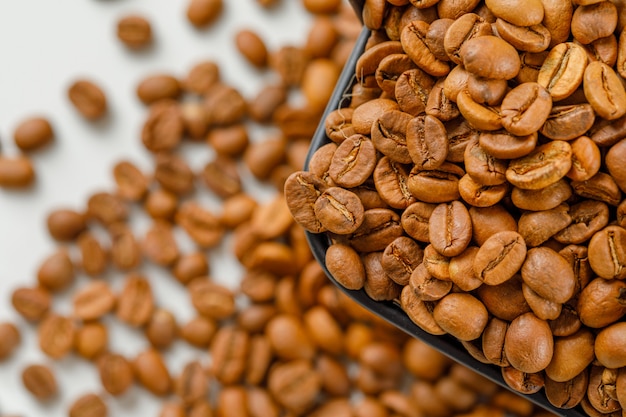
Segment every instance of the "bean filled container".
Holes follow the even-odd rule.
[[[434,334],[417,325],[402,308],[400,297],[383,301],[374,300],[364,289],[348,289],[334,278],[326,263],[326,252],[333,242],[342,240],[329,232],[314,233],[307,230],[307,237],[314,256],[323,267],[330,280],[334,283],[351,298],[370,311],[386,320],[410,335],[423,341],[451,358],[515,393],[522,395],[534,403],[558,415],[576,417],[587,415],[591,409],[589,403],[570,406],[564,403],[555,405],[553,400],[549,402],[544,388],[543,369],[536,373],[512,371],[517,382],[505,381],[512,376],[507,374],[511,367],[500,366],[484,358],[481,346],[481,338],[471,334],[463,341],[449,334]],[[328,136],[324,121],[329,114],[338,109],[349,107],[353,94],[353,87],[359,80],[355,71],[357,63],[364,52],[371,33],[369,29],[365,27],[339,79],[338,83],[325,112],[322,122],[318,127],[309,150],[305,171],[309,169],[309,163],[316,150],[332,142]],[[364,16],[364,7],[365,1],[350,0],[359,16]],[[523,393],[510,386],[517,383],[523,384],[522,390],[536,391],[533,393]],[[538,244],[534,243],[523,249],[539,254]],[[509,80],[505,87],[509,90],[519,83]],[[522,129],[515,136],[521,136],[530,134]],[[571,200],[572,205],[584,198],[579,196]],[[583,372],[589,372],[592,366],[589,362]],[[468,314],[466,327],[470,327],[471,315]],[[533,390],[532,386],[537,383],[540,388]],[[527,339],[533,339],[535,335],[529,334]],[[563,384],[563,389],[568,390],[567,384]],[[545,55],[550,51],[552,47],[546,49]],[[531,132],[535,137],[536,141],[537,132]],[[405,6],[412,7],[412,1]],[[365,5],[365,15],[369,12]],[[532,147],[539,146],[535,141]],[[545,141],[549,145],[555,142]],[[553,268],[549,265],[541,268]],[[398,209],[399,216],[403,210]],[[502,77],[510,77],[506,73]],[[491,129],[487,125],[482,128]],[[497,280],[499,275],[492,279]],[[568,298],[566,293],[564,300]]]

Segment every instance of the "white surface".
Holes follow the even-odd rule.
[[[310,19],[298,0],[283,0],[281,7],[269,11],[258,6],[255,0],[225,0],[225,12],[217,24],[206,30],[196,30],[185,20],[185,0],[5,0],[0,2],[0,140],[4,153],[16,153],[11,134],[20,119],[35,114],[43,114],[52,121],[56,136],[54,145],[33,154],[38,180],[32,190],[11,192],[0,190],[0,321],[11,320],[19,325],[23,338],[21,347],[11,360],[0,364],[0,415],[44,416],[67,416],[67,405],[79,395],[89,391],[102,392],[95,368],[80,358],[70,357],[54,363],[38,350],[35,328],[16,315],[10,304],[11,291],[17,286],[35,284],[35,272],[41,260],[57,246],[45,230],[45,216],[52,208],[65,207],[83,209],[88,195],[96,191],[112,189],[111,165],[121,158],[131,159],[146,171],[150,166],[148,153],[142,148],[138,136],[146,111],[135,96],[135,85],[144,75],[162,71],[181,76],[197,61],[211,59],[221,63],[222,79],[238,88],[247,97],[252,97],[269,73],[262,74],[247,64],[234,48],[233,34],[241,27],[256,29],[272,51],[284,44],[303,44]],[[109,101],[110,117],[95,124],[84,121],[69,103],[66,94],[67,86],[77,77],[91,78],[104,89]],[[22,387],[20,372],[28,362],[41,362],[53,365],[62,394],[53,401],[41,405]],[[120,16],[135,12],[145,15],[151,22],[155,36],[155,47],[139,53],[129,51],[115,38],[115,23]],[[175,309],[181,321],[192,315],[186,295],[182,288],[155,268],[143,268],[157,284],[155,291],[158,304]],[[122,397],[108,401],[111,416],[157,416],[160,403],[137,386]],[[113,326],[110,348],[130,356],[146,345],[142,336],[122,326]],[[239,265],[218,250],[211,258],[211,275],[221,282],[239,278]],[[191,357],[206,358],[206,353],[178,343],[165,355],[168,363],[174,370]],[[63,313],[69,313],[70,290],[55,299],[54,309]],[[196,170],[210,156],[208,152],[194,152],[193,161]],[[108,278],[117,289],[121,280],[114,275]],[[75,288],[87,283],[87,277],[79,276]],[[257,189],[251,189],[261,198],[270,194]]]

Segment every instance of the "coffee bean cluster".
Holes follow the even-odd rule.
[[[324,262],[337,281],[350,290],[362,289],[374,300],[395,300],[421,329],[435,335],[449,334],[457,338],[478,361],[499,366],[507,384],[527,395],[544,389],[550,403],[563,409],[579,406],[590,415],[621,413],[626,404],[626,373],[625,326],[626,231],[625,212],[626,96],[624,85],[626,54],[626,15],[622,6],[612,1],[533,0],[437,1],[365,1],[362,18],[371,33],[355,66],[353,87],[343,103],[324,119],[328,141],[313,153],[307,171],[294,172],[285,183],[285,193],[294,219],[311,233],[327,233],[331,240]]]
[[[161,417],[390,416],[516,415],[521,416],[544,415],[528,403],[366,312],[330,284],[309,250],[303,229],[294,222],[281,190],[286,177],[302,167],[315,128],[361,26],[350,9],[333,0],[306,0],[302,5],[315,14],[305,44],[268,49],[259,34],[246,29],[236,34],[233,44],[250,64],[276,77],[253,98],[245,98],[235,86],[224,83],[218,63],[209,60],[198,63],[182,76],[166,73],[150,73],[136,86],[136,97],[148,107],[139,140],[153,159],[152,171],[146,172],[130,160],[120,160],[110,168],[114,186],[92,192],[81,207],[60,206],[49,212],[44,223],[57,248],[38,264],[35,278],[12,290],[11,303],[26,324],[0,322],[0,360],[9,360],[22,342],[21,332],[33,331],[36,343],[49,361],[26,364],[20,376],[25,389],[42,405],[65,396],[56,361],[83,360],[93,364],[102,388],[67,401],[69,417],[102,417],[111,414],[108,406],[138,387],[162,400]],[[157,279],[143,269],[148,265],[160,267],[172,281],[185,288],[195,315],[186,321],[159,302]],[[94,82],[82,79],[69,88],[70,102],[89,121],[106,115],[106,96]],[[32,117],[15,131],[15,141],[24,151],[49,144],[53,137],[50,121]],[[131,49],[146,48],[152,40],[149,20],[137,15],[120,19],[117,36]],[[236,286],[218,284],[207,255],[211,252],[238,259],[243,271]],[[145,336],[146,348],[129,356],[112,349],[110,322]],[[191,0],[188,17],[194,25],[207,25],[220,14],[222,2]],[[180,148],[209,146],[216,155],[198,170],[192,169]],[[186,343],[195,356],[178,367],[168,366],[165,356],[175,343]],[[266,201],[258,201],[246,190],[267,183],[278,192]],[[277,131],[266,137],[253,137],[249,124],[267,125]],[[20,177],[8,160],[0,160],[0,171]],[[220,200],[219,211],[207,206],[201,198],[209,195]],[[140,216],[148,217],[148,228],[140,234],[134,227]],[[71,302],[67,314],[57,307],[69,293]],[[0,187],[25,186],[25,182],[0,181]],[[295,104],[291,96],[300,91],[306,104]],[[192,242],[192,250],[181,244],[180,236]]]

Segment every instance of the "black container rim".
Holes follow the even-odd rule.
[[[502,387],[557,415],[565,417],[587,417],[580,405],[570,409],[558,408],[549,402],[543,389],[535,394],[522,394],[511,388],[503,379],[501,368],[496,365],[485,364],[472,357],[461,343],[450,335],[438,336],[426,332],[414,323],[397,303],[376,301],[372,299],[362,290],[348,290],[335,280],[325,264],[325,253],[331,242],[329,238],[325,233],[315,234],[307,231],[306,236],[313,255],[331,282],[352,299],[368,310],[411,336],[424,342],[453,360],[471,369]],[[365,45],[370,33],[368,29],[364,27],[347,62],[341,73],[334,91],[315,132],[306,158],[304,170],[308,169],[309,161],[316,149],[330,142],[326,134],[324,123],[326,116],[334,110],[349,104],[349,92],[354,82],[356,62],[365,49]]]

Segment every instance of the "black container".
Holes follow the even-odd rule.
[[[322,266],[329,279],[351,298],[370,311],[412,336],[423,341],[434,348],[457,362],[462,364],[501,386],[517,394],[522,395],[512,389],[504,382],[500,367],[480,362],[472,357],[458,340],[450,336],[437,336],[427,333],[413,323],[397,303],[374,301],[362,290],[348,290],[336,282],[326,267],[325,262],[325,254],[331,242],[325,233],[317,234],[307,232],[307,238],[314,256]],[[306,162],[308,168],[308,162],[315,150],[330,142],[326,135],[323,120],[333,110],[349,105],[349,94],[355,79],[355,68],[356,62],[365,49],[365,45],[370,31],[364,28],[358,39],[354,49],[343,70],[325,112],[322,120],[313,137]],[[543,390],[535,394],[522,396],[539,406],[557,415],[569,417],[582,417],[587,415],[579,406],[572,409],[565,409],[557,408],[548,401]],[[362,2],[350,0],[359,14],[362,9]]]

